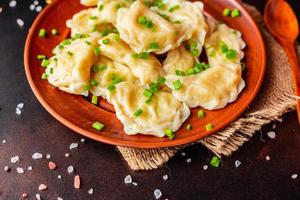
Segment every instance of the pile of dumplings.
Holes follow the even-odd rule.
[[[90,7],[75,14],[66,24],[71,31],[71,38],[64,40],[55,49],[46,70],[48,82],[63,91],[73,94],[86,96],[90,93],[95,96],[104,98],[114,106],[117,117],[124,126],[124,131],[129,135],[142,134],[163,137],[166,130],[177,131],[190,115],[190,108],[200,107],[211,110],[224,108],[228,103],[235,101],[245,85],[242,75],[241,61],[244,55],[243,50],[245,44],[241,37],[241,33],[210,17],[205,17],[203,13],[203,2],[191,2],[183,0],[81,0],[82,4]],[[208,63],[200,62],[200,55],[204,49],[208,59]]]

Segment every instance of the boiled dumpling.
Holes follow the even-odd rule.
[[[129,67],[134,75],[134,76],[138,78],[142,84],[147,84],[152,83],[157,81],[159,77],[165,75],[161,67],[161,63],[156,59],[156,57],[150,54],[143,54],[139,55],[134,53],[125,42],[120,39],[119,35],[115,34],[110,34],[100,40],[99,41],[101,54],[109,58],[125,65]]]
[[[164,71],[168,74],[176,74],[176,71],[186,72],[189,69],[193,67],[195,63],[194,60],[193,56],[187,51],[184,45],[181,45],[181,46],[175,49],[168,52],[167,57],[163,63],[163,67]]]
[[[144,87],[140,85],[127,82],[122,82],[117,85],[115,91],[108,94],[108,101],[113,104],[116,111],[117,118],[121,121],[124,126],[124,131],[129,135],[134,135],[138,133],[148,135],[153,135],[159,137],[163,137],[165,129],[171,129],[174,131],[178,130],[183,123],[190,115],[190,111],[188,107],[183,103],[177,100],[173,96],[171,93],[160,91],[154,94],[152,102],[149,104],[145,104],[146,97],[144,97],[143,93],[145,89]],[[135,116],[135,112],[140,109],[140,116]]]
[[[136,82],[137,79],[134,77],[131,71],[128,67],[123,65],[104,56],[100,56],[98,61],[97,63],[93,65],[91,75],[91,81],[89,82],[93,83],[91,90],[90,90],[92,94],[96,96],[100,96],[106,99],[106,95],[109,91],[109,87],[119,83],[122,82]]]
[[[96,6],[99,0],[80,0],[80,2],[82,5],[89,6]]]
[[[69,39],[64,42],[58,46],[55,50],[56,55],[50,59],[51,63],[47,67],[46,72],[49,83],[58,88],[64,91],[72,94],[87,95],[89,90],[90,70],[93,64],[97,61],[97,57],[94,53],[94,50],[97,44],[99,37],[94,35],[88,38],[84,38],[73,40]]]
[[[139,0],[132,4],[130,8],[122,8],[118,10],[117,17],[117,21],[116,26],[120,33],[121,38],[137,53],[146,52],[154,52],[160,54],[167,52],[168,50],[176,48],[178,46],[176,41],[177,37],[177,32],[176,27],[158,14],[150,9]]]

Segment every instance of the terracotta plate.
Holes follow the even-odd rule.
[[[26,74],[31,87],[34,93],[40,102],[50,114],[63,124],[75,131],[85,136],[101,142],[117,145],[132,147],[147,148],[154,148],[175,146],[193,142],[226,127],[244,112],[256,95],[259,89],[263,79],[265,68],[265,50],[262,37],[256,25],[249,15],[240,4],[233,0],[204,0],[206,12],[218,19],[223,21],[232,27],[241,31],[246,42],[247,46],[245,60],[247,68],[244,78],[247,85],[239,97],[237,101],[220,110],[212,111],[206,111],[206,115],[205,119],[199,120],[197,117],[197,109],[193,109],[191,116],[176,133],[176,139],[172,140],[141,135],[129,136],[124,133],[122,124],[117,119],[115,115],[109,108],[106,102],[101,102],[99,106],[94,106],[85,97],[68,94],[53,87],[46,81],[41,80],[41,76],[44,70],[36,58],[37,54],[44,54],[51,57],[51,50],[67,36],[69,32],[65,25],[66,20],[70,18],[73,14],[85,8],[79,4],[79,0],[57,0],[43,10],[37,18],[31,28],[28,35],[25,48],[24,58]],[[242,14],[241,18],[234,19],[222,16],[222,12],[224,8],[238,8]],[[59,29],[59,36],[53,36],[50,35],[44,39],[39,38],[38,33],[40,28],[45,28],[49,33],[52,28]],[[99,121],[105,124],[105,130],[98,132],[92,128],[93,121]],[[209,122],[214,125],[214,129],[210,132],[205,131],[205,124]],[[192,124],[192,131],[186,131],[185,128],[188,123]]]

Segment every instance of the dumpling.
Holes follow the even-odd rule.
[[[177,43],[177,32],[176,27],[158,14],[153,11],[145,5],[139,0],[130,6],[130,8],[120,8],[117,14],[116,26],[119,32],[121,37],[134,51],[138,53],[145,52],[154,52],[158,54],[164,53],[179,46]]]
[[[147,84],[156,82],[160,76],[164,76],[164,72],[161,67],[161,64],[158,59],[154,56],[150,54],[135,54],[129,47],[125,42],[120,39],[119,35],[115,34],[109,34],[108,36],[104,37],[99,40],[101,54],[113,60],[123,64],[129,67],[134,75],[136,77],[140,80],[141,84]]]
[[[94,35],[88,38],[84,38],[73,40],[69,39],[64,42],[61,42],[65,45],[60,44],[55,50],[56,55],[52,57],[49,65],[47,66],[46,71],[48,82],[54,86],[66,92],[73,94],[84,95],[88,95],[90,75],[90,70],[93,64],[97,61],[97,57],[94,53],[94,50],[97,45],[99,37]]]
[[[123,65],[104,56],[100,56],[98,61],[97,63],[93,65],[91,75],[91,83],[95,83],[91,86],[91,89],[90,91],[93,95],[98,96],[102,96],[100,97],[106,98],[108,90],[109,87],[119,83],[120,82],[131,82],[133,83],[137,80],[133,75],[131,71],[128,67]]]
[[[189,107],[193,108],[199,106],[209,110],[224,108],[227,104],[236,100],[239,94],[242,90],[244,88],[245,84],[241,76],[241,68],[234,69],[224,66],[219,65],[219,66],[212,67],[198,74],[194,75],[186,76],[182,76],[170,75],[166,76],[166,82],[167,86],[171,88],[174,96],[179,100],[186,103]],[[176,90],[174,87],[174,82],[179,82],[179,80],[181,84],[181,88]]]
[[[77,13],[70,19],[66,22],[67,27],[71,29],[71,37],[74,37],[79,34],[81,35],[85,35],[94,32],[102,32],[106,30],[112,30],[113,28],[114,27],[110,24],[104,23],[92,23],[89,21],[94,21],[93,18],[94,13],[96,10],[96,8],[89,8],[91,9],[86,9],[81,11]]]
[[[194,57],[187,51],[184,45],[181,45],[181,46],[173,50],[169,51],[165,60],[163,63],[163,70],[168,74],[176,74],[176,70],[178,70],[184,72],[193,67],[195,63],[194,61]]]
[[[180,45],[184,41],[188,40],[188,43],[191,48],[190,50],[194,57],[198,57],[201,53],[205,38],[208,27],[206,23],[205,18],[203,14],[203,3],[198,1],[196,2],[192,2],[181,0],[162,0],[160,4],[155,4],[150,8],[158,13],[159,13],[167,19],[174,24],[177,30],[178,34],[177,44]]]
[[[212,67],[221,65],[225,65],[229,67],[240,67],[240,63],[244,56],[243,50],[247,44],[242,40],[240,32],[231,28],[224,24],[218,24],[214,32],[206,39],[205,46],[206,53],[208,57],[209,62]]]
[[[173,96],[171,93],[160,91],[154,94],[152,102],[149,104],[145,104],[146,97],[144,97],[143,93],[145,89],[144,87],[140,85],[127,82],[122,82],[117,85],[115,91],[108,94],[108,101],[113,104],[116,111],[116,117],[121,121],[124,126],[124,131],[129,135],[134,135],[138,133],[148,135],[153,135],[159,137],[163,137],[165,129],[171,129],[174,131],[178,130],[183,123],[190,115],[190,111],[188,107],[183,103],[177,100]],[[140,116],[135,116],[135,112],[140,109]]]
[[[96,6],[99,0],[80,0],[80,3],[85,6]]]

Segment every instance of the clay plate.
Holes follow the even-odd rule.
[[[145,148],[153,148],[177,146],[193,142],[218,131],[226,127],[245,111],[258,92],[264,76],[266,58],[264,45],[262,37],[255,23],[249,15],[240,4],[233,0],[203,0],[206,12],[210,14],[219,20],[223,21],[232,27],[242,32],[245,41],[247,45],[245,53],[245,60],[247,68],[244,78],[246,82],[246,87],[241,94],[236,102],[232,103],[223,109],[214,111],[206,111],[206,117],[201,120],[197,118],[197,113],[198,109],[192,109],[191,117],[184,123],[180,130],[176,132],[176,137],[173,141],[166,138],[158,138],[151,136],[135,135],[137,136],[129,136],[124,133],[122,125],[111,110],[110,106],[104,100],[100,102],[98,106],[92,105],[85,97],[68,94],[55,88],[45,81],[40,78],[44,70],[36,58],[37,54],[44,54],[50,57],[52,49],[66,37],[68,36],[69,31],[65,25],[66,20],[70,18],[73,14],[85,8],[79,4],[79,0],[58,0],[47,6],[39,15],[33,24],[29,32],[26,42],[24,57],[26,75],[33,92],[40,102],[49,113],[59,121],[74,131],[92,139],[109,144],[132,147]],[[241,18],[234,19],[222,16],[222,12],[224,8],[238,8],[242,14]],[[59,36],[53,36],[50,35],[44,39],[39,38],[38,33],[40,28],[44,28],[50,33],[51,28],[55,28],[59,30]],[[105,130],[98,132],[92,128],[92,122],[99,121],[105,124]],[[214,127],[212,131],[205,131],[205,124],[209,122],[212,123]],[[190,132],[185,130],[186,124],[191,124],[193,128]]]

